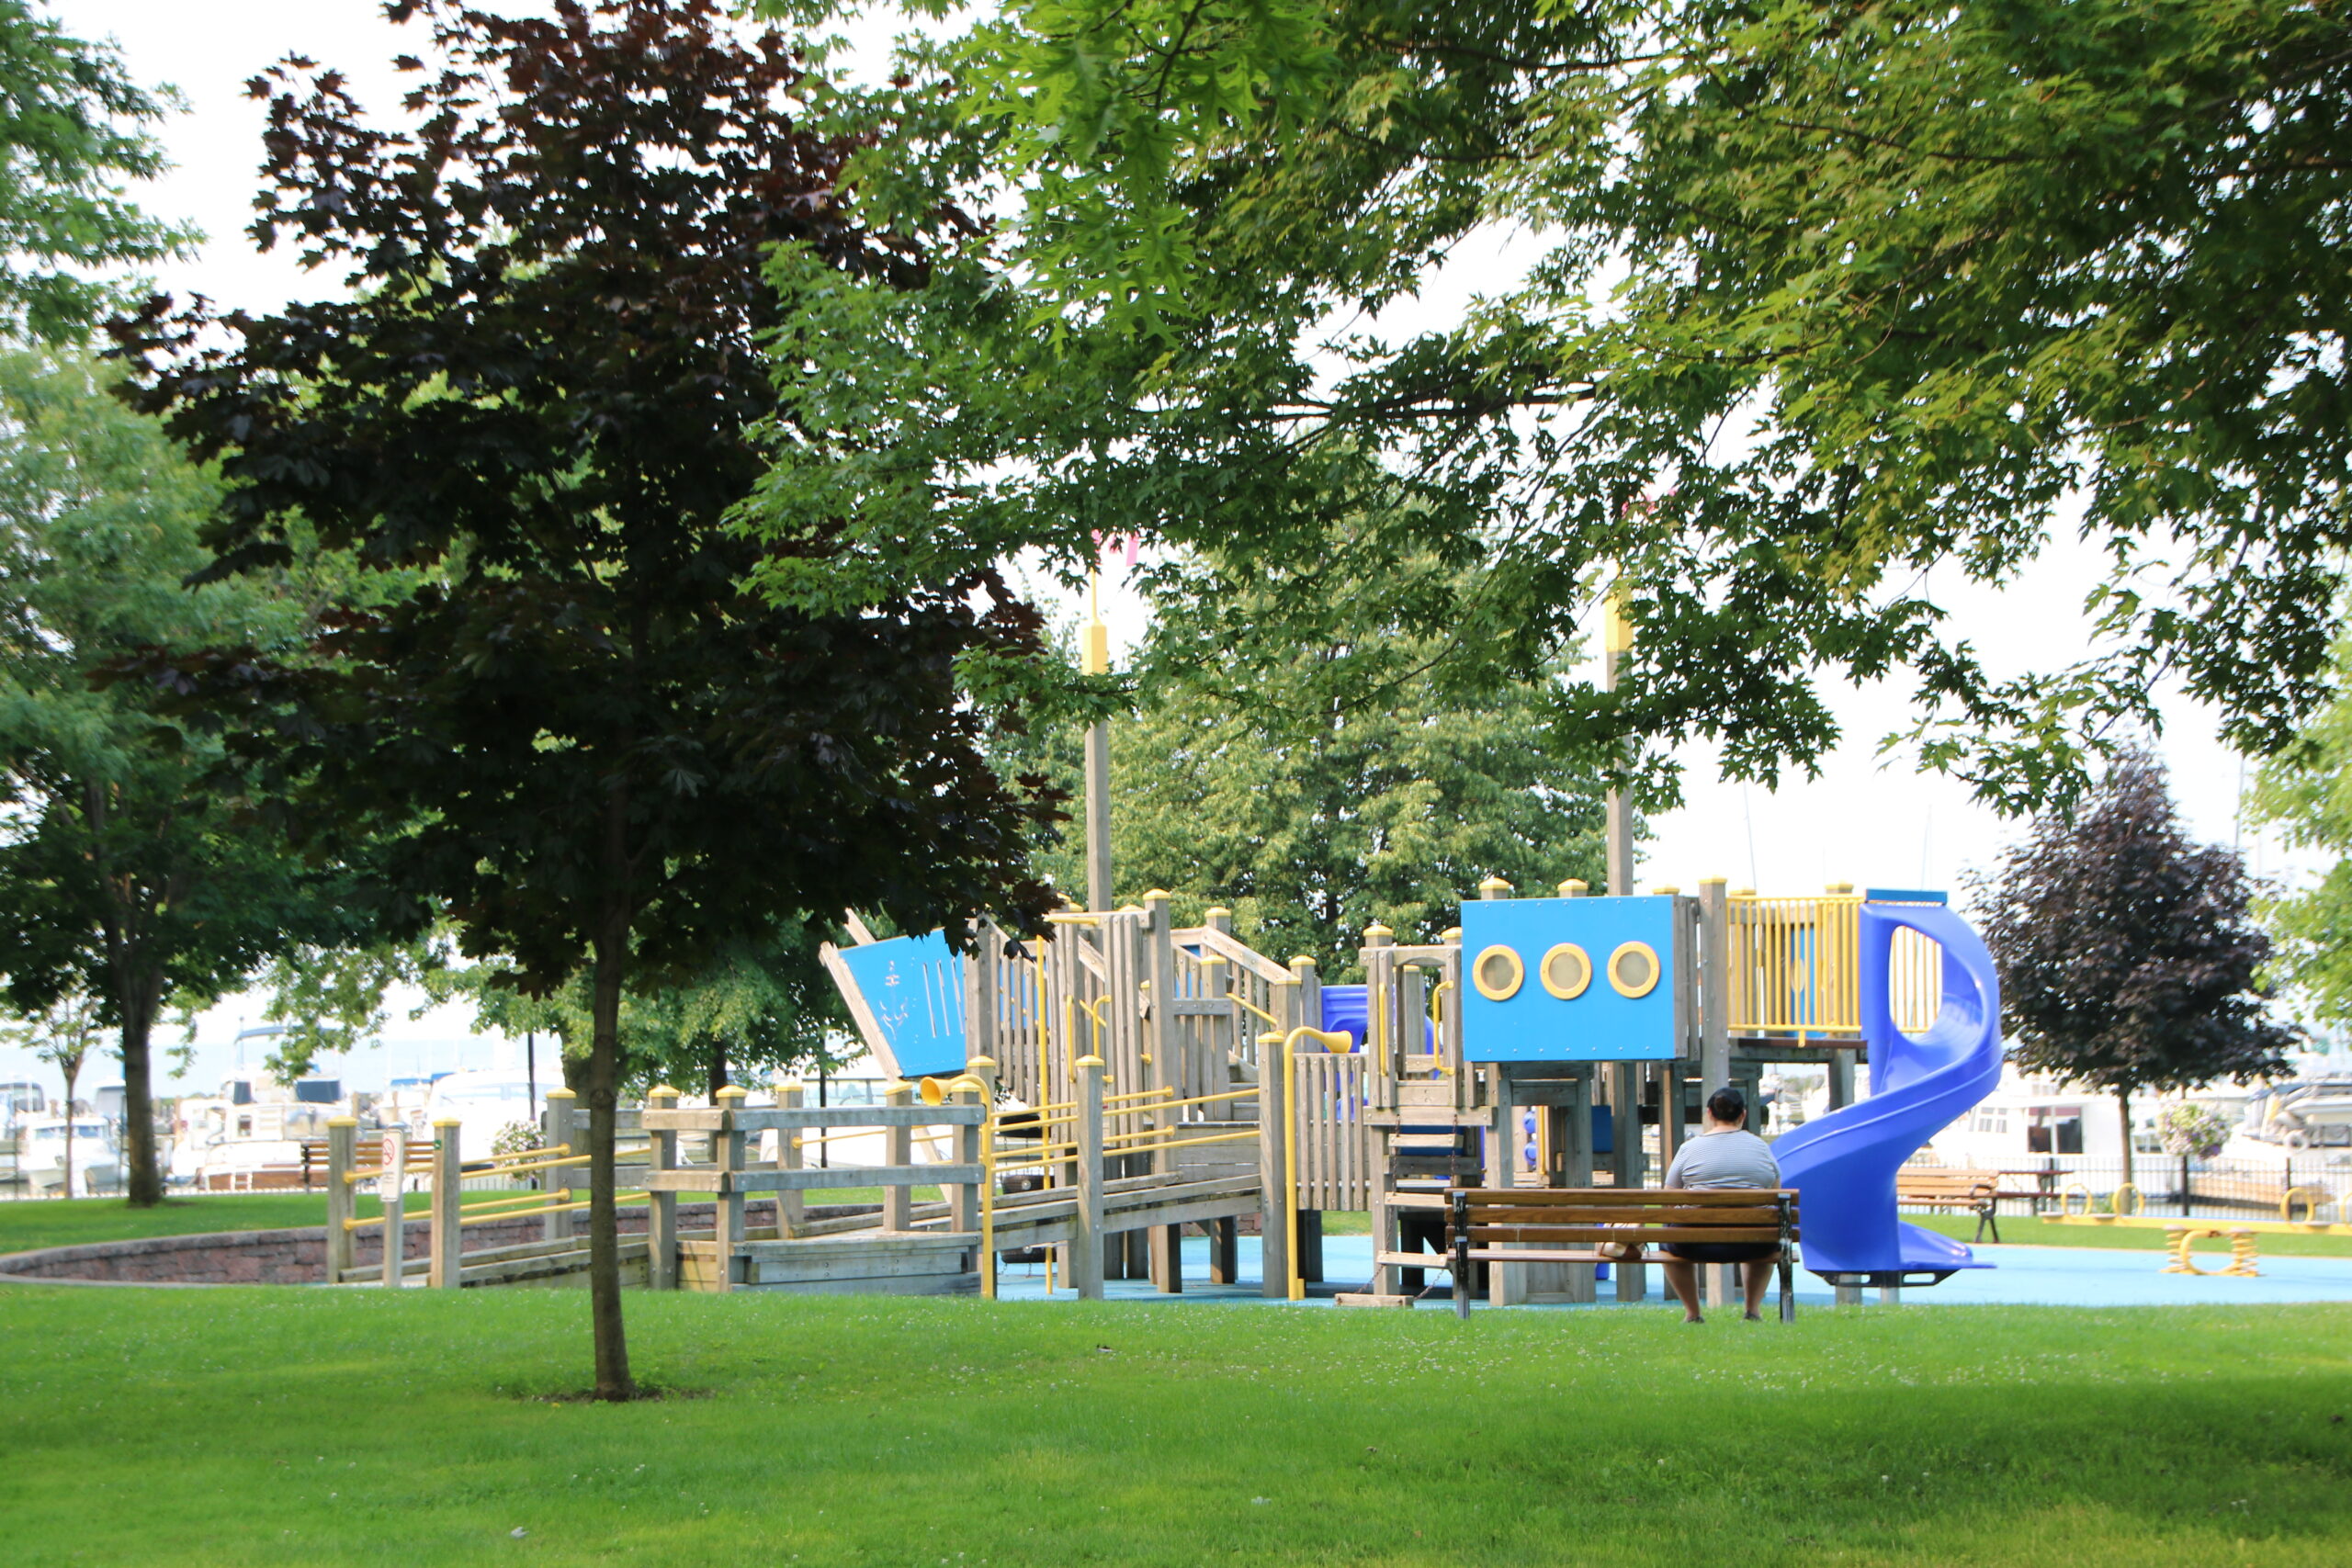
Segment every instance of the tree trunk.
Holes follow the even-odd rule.
[[[729,1085],[726,1046],[723,1040],[715,1040],[709,1048],[707,1066],[707,1096],[715,1106],[718,1092]]]
[[[2116,1094],[2122,1123],[2122,1182],[2135,1186],[2133,1148],[2134,1139],[2131,1110],[2130,1090],[2119,1089]]]
[[[74,1088],[82,1064],[82,1053],[76,1052],[69,1058],[61,1061],[60,1065],[64,1083],[64,1145],[62,1195],[70,1201],[74,1195]]]
[[[617,1020],[628,943],[625,924],[616,936],[608,929],[595,945],[593,982],[593,1041],[586,1069],[590,1161],[590,1289],[595,1367],[595,1397],[622,1403],[636,1393],[629,1371],[620,1291],[616,1194],[615,1155],[619,1065]]]
[[[161,1001],[162,977],[154,975],[119,985],[118,1000],[121,1020],[120,1045],[124,1087],[126,1196],[130,1208],[151,1208],[163,1202],[164,1186],[154,1135],[151,1040],[152,1027]]]

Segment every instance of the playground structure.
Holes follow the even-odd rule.
[[[1181,1238],[1193,1226],[1210,1236],[1210,1281],[1232,1283],[1243,1228],[1257,1230],[1265,1294],[1297,1299],[1322,1278],[1321,1216],[1353,1210],[1373,1216],[1374,1275],[1343,1304],[1411,1305],[1443,1256],[1446,1195],[1460,1187],[1644,1188],[1670,1159],[1713,1087],[1757,1088],[1772,1064],[1826,1065],[1833,1111],[1780,1138],[1784,1180],[1805,1194],[1804,1264],[1841,1291],[1926,1283],[1974,1263],[1966,1247],[1894,1221],[1894,1169],[1988,1088],[1999,1062],[1991,968],[1972,931],[1928,896],[1834,888],[1812,898],[1758,897],[1715,880],[1636,897],[1589,897],[1578,882],[1535,900],[1492,878],[1439,942],[1410,944],[1378,924],[1364,932],[1363,986],[1326,986],[1309,959],[1278,962],[1239,941],[1225,910],[1179,927],[1168,893],[1117,910],[1063,910],[1026,942],[977,921],[960,956],[940,936],[862,942],[826,956],[869,1048],[899,1082],[880,1105],[810,1106],[796,1084],[757,1107],[737,1088],[695,1109],[662,1089],[627,1120],[619,1169],[627,1277],[653,1288],[994,1294],[1001,1258],[1043,1250],[1054,1282],[1092,1298],[1115,1278],[1183,1290]],[[572,1100],[550,1095],[539,1149],[466,1163],[445,1135],[420,1162],[395,1134],[364,1150],[347,1123],[330,1128],[330,1280],[468,1285],[554,1280],[586,1269],[584,1139]],[[1495,1304],[1596,1300],[1593,1264],[1482,1262],[1476,1287]],[[416,1219],[356,1216],[356,1192],[423,1185],[433,1192],[421,1250],[402,1234]],[[1646,1269],[1636,1261],[1614,1269],[1617,1297],[1642,1300]],[[845,1165],[817,1157],[828,1145],[883,1149],[880,1159]],[[1875,1093],[1854,1101],[1855,1058],[1869,1053]],[[354,1237],[383,1229],[372,1269],[355,1262]],[[876,1188],[881,1201],[824,1206],[827,1194]],[[1534,1119],[1535,1168],[1521,1170],[1521,1125]],[[524,1179],[540,1190],[467,1191]]]

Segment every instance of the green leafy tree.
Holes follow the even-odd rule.
[[[155,422],[125,409],[85,359],[19,354],[0,357],[0,985],[11,1008],[33,1013],[77,998],[96,998],[101,1022],[116,1032],[124,1072],[128,1200],[153,1205],[163,1196],[153,1116],[153,1029],[166,1004],[200,1005],[232,989],[286,942],[342,941],[363,914],[343,898],[335,867],[304,861],[260,819],[254,784],[225,762],[220,739],[167,714],[166,694],[147,683],[97,680],[104,669],[143,649],[187,651],[228,640],[274,646],[300,631],[316,585],[283,570],[189,592],[183,582],[211,562],[198,537],[220,495],[216,477],[187,460]]]
[[[2076,812],[2039,817],[2029,838],[2006,852],[1996,873],[1976,882],[1979,926],[1997,965],[2011,1058],[2025,1068],[2098,1089],[2117,1097],[2124,1129],[2124,1179],[2133,1171],[2130,1097],[2138,1092],[2182,1090],[2227,1077],[2240,1083],[2283,1073],[2299,1032],[2272,1017],[2258,976],[2271,944],[2249,913],[2254,886],[2234,850],[2194,844],[2179,826],[2162,766],[2151,753],[2122,752]]]
[[[858,573],[772,563],[772,591],[813,602],[1037,545],[1074,562],[1091,531],[1136,532],[1362,579],[1385,556],[1421,548],[1480,569],[1420,613],[1420,630],[1478,619],[1498,633],[1452,643],[1448,659],[1532,671],[1562,647],[1605,577],[1623,572],[1638,638],[1616,692],[1576,691],[1568,719],[1599,738],[1717,736],[1728,773],[1770,781],[1838,739],[1823,680],[1907,680],[1920,758],[2011,808],[2064,799],[2104,736],[2130,732],[2161,674],[2217,705],[2233,742],[2274,749],[2321,698],[2346,530],[2340,350],[2352,312],[2345,257],[2352,39],[2342,6],[2297,0],[1879,2],[1499,5],[1482,0],[1074,0],[1005,6],[927,62],[961,82],[967,143],[876,152],[870,178],[938,191],[990,166],[1020,220],[963,245],[917,293],[838,290],[797,258],[779,258],[780,287],[859,329],[865,366],[797,356],[786,382],[799,424],[855,436],[776,451],[776,473],[750,515],[780,541],[849,528]],[[2112,565],[2092,603],[2101,640],[2079,664],[2004,678],[1943,624],[1942,589],[2019,581],[2079,497],[2081,532]],[[1533,264],[1419,330],[1395,306],[1508,233]],[[1378,479],[1402,487],[1407,503],[1361,512],[1333,499]]]
[[[37,1011],[0,1023],[0,1040],[26,1051],[57,1068],[62,1080],[64,1125],[62,1168],[66,1174],[62,1195],[73,1196],[74,1145],[76,1122],[75,1087],[88,1051],[100,1032],[99,1008],[94,998],[69,995]]]
[[[830,923],[851,900],[920,929],[989,909],[1031,925],[1047,900],[1022,865],[1028,825],[1047,807],[1002,787],[978,751],[994,714],[962,677],[1035,658],[1037,618],[981,570],[818,613],[772,605],[741,588],[766,551],[727,522],[763,470],[744,427],[774,408],[761,347],[804,331],[757,280],[762,256],[789,245],[849,276],[920,282],[926,233],[966,221],[950,209],[902,231],[868,228],[842,182],[859,137],[795,117],[809,84],[789,39],[732,32],[712,0],[583,0],[546,19],[505,17],[443,0],[400,0],[390,14],[424,26],[410,130],[372,124],[337,73],[289,61],[254,84],[270,116],[260,238],[351,270],[349,299],[224,322],[159,301],[119,335],[149,376],[147,401],[226,475],[216,576],[262,571],[285,556],[297,518],[369,564],[413,566],[431,580],[394,605],[339,605],[312,660],[272,660],[234,647],[158,665],[198,709],[269,728],[254,761],[311,784],[300,827],[319,845],[381,835],[380,887],[417,931],[445,913],[466,959],[506,964],[523,991],[548,996],[584,972],[593,1032],[579,1083],[589,1114],[591,1294],[597,1397],[633,1395],[619,1287],[613,1164],[624,998],[693,976],[720,953],[804,915]]]
[[[798,920],[786,920],[768,932],[734,942],[702,966],[652,987],[631,987],[621,998],[617,1025],[624,1084],[638,1093],[662,1082],[710,1096],[731,1083],[756,1084],[775,1076],[835,1065],[828,1043],[852,1027],[836,988],[818,960],[819,935]],[[512,1035],[533,1031],[552,1034],[560,1042],[565,1072],[576,1076],[589,1057],[594,1032],[594,989],[587,976],[578,974],[553,993],[534,997],[516,987],[511,969],[494,964],[448,968],[428,978],[428,989],[438,997],[465,996],[473,1001],[481,1023]]]
[[[2330,863],[2315,883],[2267,902],[2262,912],[2276,942],[2271,970],[2279,981],[2299,990],[2315,1019],[2338,1025],[2352,1021],[2352,699],[2339,694],[2307,724],[2290,746],[2263,764],[2249,789],[2245,805],[2251,818],[2280,830],[2290,845],[2328,856]],[[2339,643],[2335,655],[2339,682],[2352,675],[2352,643]]]
[[[169,90],[144,90],[130,78],[115,46],[76,39],[27,0],[0,0],[0,335],[60,343],[77,337],[120,299],[120,286],[107,275],[123,265],[159,261],[180,253],[193,233],[144,215],[127,198],[128,183],[153,178],[166,164],[150,128],[178,104]]]
[[[1603,886],[1601,769],[1590,750],[1564,736],[1557,721],[1566,669],[1544,670],[1536,680],[1433,681],[1438,642],[1400,631],[1397,609],[1442,574],[1426,561],[1400,561],[1376,582],[1339,583],[1295,618],[1278,607],[1292,596],[1247,574],[1203,563],[1191,574],[1203,599],[1227,604],[1244,634],[1233,644],[1204,633],[1202,617],[1171,606],[1136,653],[1141,706],[1111,725],[1113,870],[1121,901],[1165,888],[1187,920],[1213,904],[1232,908],[1238,935],[1277,956],[1313,955],[1327,980],[1358,978],[1363,930],[1380,920],[1411,940],[1430,941],[1456,921],[1459,901],[1492,874],[1538,897],[1570,876]],[[1040,732],[1012,765],[1043,765],[1073,794],[1083,768],[1077,733],[1066,727]],[[1081,854],[1066,834],[1046,852],[1042,869],[1060,887],[1083,886]]]

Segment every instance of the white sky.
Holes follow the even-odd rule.
[[[154,213],[195,221],[209,237],[197,258],[158,279],[166,288],[261,310],[340,289],[339,276],[304,274],[285,253],[259,255],[243,231],[252,216],[263,108],[244,96],[244,82],[289,51],[344,69],[364,106],[391,109],[400,90],[390,59],[413,43],[416,29],[390,26],[374,0],[51,0],[51,9],[79,35],[115,37],[139,80],[175,85],[190,107],[163,130],[176,166],[140,198]],[[1686,753],[1688,807],[1662,818],[1639,873],[1645,886],[1721,874],[1768,892],[1802,893],[1835,880],[1878,886],[1952,887],[1963,869],[1985,864],[2017,829],[1969,798],[1964,787],[1876,758],[1877,739],[1905,726],[1904,692],[1842,690],[1833,699],[1847,741],[1821,761],[1821,777],[1772,791],[1714,782],[1711,754],[1697,747]],[[2018,585],[2000,594],[1939,581],[1954,634],[1972,640],[1998,670],[2059,667],[2088,650],[2083,598],[2098,563],[2091,551],[2062,545]],[[2174,694],[2165,699],[2163,747],[2190,829],[2208,840],[2236,840],[2241,761],[2217,740],[2211,715]],[[384,1050],[351,1064],[348,1076],[362,1088],[422,1068],[520,1065],[521,1044],[470,1036],[466,1013],[446,1010],[413,1023],[396,1010]],[[1489,257],[1463,256],[1428,288],[1421,314],[1443,316],[1470,294],[1510,288],[1523,259],[1498,247]],[[219,1007],[200,1021],[198,1066],[186,1081],[158,1084],[163,1093],[212,1086],[230,1069],[237,1028],[258,1018],[258,1004],[243,1000]],[[2242,840],[2257,873],[2295,876],[2310,868],[2274,843],[2248,834]],[[1130,642],[1141,628],[1135,599],[1116,592],[1106,596],[1117,640]],[[0,1049],[0,1078],[55,1077],[21,1053]],[[111,1060],[85,1071],[85,1086],[119,1079]],[[888,24],[865,29],[860,43],[877,43]],[[502,9],[543,10],[521,0]]]

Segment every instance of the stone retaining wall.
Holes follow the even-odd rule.
[[[85,1244],[0,1256],[0,1280],[137,1284],[318,1284],[323,1280],[326,1230],[322,1226],[266,1231],[213,1233]],[[543,1234],[544,1219],[529,1216],[465,1227],[465,1252],[471,1253],[537,1241]],[[403,1258],[421,1260],[430,1250],[429,1229],[421,1214],[412,1213],[403,1228]],[[371,1226],[355,1235],[356,1268],[381,1268],[382,1229]],[[680,1230],[707,1229],[714,1222],[712,1203],[680,1203]],[[645,1209],[635,1205],[620,1211],[617,1228],[623,1235],[641,1235],[645,1229]],[[878,1205],[809,1205],[811,1218],[875,1212]],[[775,1224],[773,1200],[746,1203],[747,1224]]]

